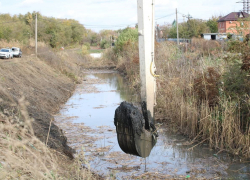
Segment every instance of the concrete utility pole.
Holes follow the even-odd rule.
[[[35,27],[35,49],[36,59],[37,57],[37,15],[36,13]]]
[[[155,0],[137,0],[138,8],[138,20],[139,42],[139,47],[140,67],[141,89],[141,101],[146,105],[147,113],[148,118],[145,127],[146,129],[150,129],[150,122],[154,123],[154,112],[156,84],[155,77],[156,75],[154,74],[155,70],[154,57],[155,32],[155,29],[154,24],[155,26],[154,17],[154,9],[155,3],[154,5]]]
[[[178,24],[178,18],[177,7],[176,10],[176,20],[177,34],[177,44],[179,47],[179,37]]]

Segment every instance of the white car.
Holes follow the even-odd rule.
[[[9,59],[11,58],[12,60],[13,56],[13,53],[11,49],[7,48],[4,48],[0,50],[0,58]]]
[[[16,47],[12,47],[11,50],[12,48],[13,57],[17,57],[21,58],[22,56],[22,52],[20,48]]]

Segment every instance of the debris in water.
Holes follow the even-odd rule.
[[[115,114],[114,123],[116,127],[117,136],[118,138],[118,142],[120,147],[125,153],[134,155],[142,157],[148,157],[151,151],[156,143],[158,135],[153,123],[148,123],[147,119],[145,120],[142,114],[139,110],[139,109],[135,107],[131,104],[126,102],[122,102],[120,106],[116,109]],[[146,130],[145,126],[146,123],[150,124],[151,128],[147,129]]]

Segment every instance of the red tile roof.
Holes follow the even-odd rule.
[[[249,14],[244,12],[233,12],[219,19],[218,22],[231,21],[237,21],[240,17],[241,14],[243,18],[245,18],[249,17]]]

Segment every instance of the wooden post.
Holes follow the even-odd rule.
[[[146,121],[147,121],[145,127],[146,129],[150,129],[150,122],[154,123],[154,116],[155,94],[155,79],[154,74],[153,76],[155,66],[154,65],[154,53],[155,33],[155,29],[154,24],[155,26],[154,17],[154,4],[155,0],[137,0],[138,10],[138,20],[139,42],[139,47],[140,67],[141,89],[141,100],[146,106],[147,113],[146,118],[144,113],[144,117]]]

